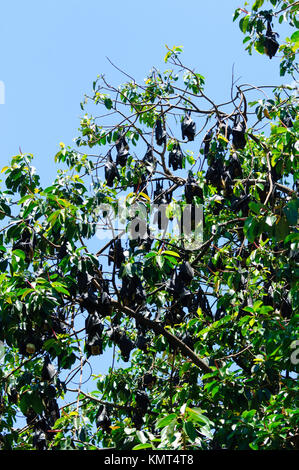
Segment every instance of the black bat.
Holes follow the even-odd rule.
[[[99,333],[94,333],[90,335],[89,335],[87,339],[85,344],[85,348],[87,353],[87,357],[89,357],[92,355],[101,355],[103,351],[102,347],[103,343],[102,339]]]
[[[132,341],[129,339],[125,333],[126,332],[122,332],[122,333],[117,343],[117,344],[120,349],[121,355],[125,363],[129,361],[131,351],[134,349],[134,345]]]
[[[81,296],[80,300],[81,312],[85,309],[88,313],[92,313],[96,311],[98,309],[99,305],[99,299],[97,295],[95,293],[93,288],[89,288],[87,293],[83,293]]]
[[[163,128],[161,119],[160,118],[156,121],[155,134],[157,145],[161,146],[162,145],[166,142],[166,132]]]
[[[60,418],[60,414],[59,407],[56,400],[53,398],[46,402],[46,413],[48,420],[49,423],[51,427],[55,425],[56,420]]]
[[[237,153],[234,152],[230,157],[228,164],[227,169],[232,179],[235,179],[242,176],[242,167],[239,159]]]
[[[194,270],[188,261],[184,261],[180,266],[179,270],[179,274],[178,276],[183,282],[187,284],[191,282],[194,277]]]
[[[136,343],[135,342],[136,348],[137,348],[144,352],[147,352],[148,346],[148,340],[143,334],[139,334],[137,338]]]
[[[97,312],[93,312],[88,315],[85,321],[85,330],[88,335],[99,334],[101,337],[104,327],[102,321],[98,313]]]
[[[222,181],[222,177],[224,173],[225,169],[221,156],[213,159],[210,165],[207,170],[206,175],[206,182],[211,185],[216,187],[219,191],[223,188]]]
[[[12,250],[20,250],[24,252],[25,254],[25,261],[29,264],[32,260],[34,255],[34,251],[36,244],[36,238],[35,234],[30,232],[29,228],[25,228],[22,233],[21,237],[18,241],[13,244]]]
[[[111,154],[111,150],[109,150],[107,157],[107,159],[105,165],[105,177],[107,186],[112,187],[113,187],[114,181],[115,178],[119,179],[120,178],[118,170],[116,165],[113,161]]]
[[[109,433],[111,432],[111,419],[110,419],[106,405],[100,405],[96,417],[96,424],[97,428],[100,428],[106,432]]]
[[[43,381],[50,381],[54,378],[57,373],[56,369],[50,361],[49,356],[46,356],[45,360],[44,358],[44,362],[42,370],[41,377]]]
[[[236,150],[243,149],[245,149],[244,148],[246,144],[245,132],[246,126],[244,120],[242,123],[240,120],[240,115],[236,115],[238,116],[235,116],[234,126],[232,129],[232,141],[233,145]]]
[[[120,268],[125,259],[124,255],[124,251],[121,244],[121,240],[117,239],[114,244],[111,245],[109,250],[108,259],[108,265],[110,266],[111,263],[114,262],[117,269],[121,269]]]
[[[204,137],[203,141],[204,155],[206,157],[207,157],[210,149],[210,145],[212,140],[213,134],[212,129],[210,129],[206,134]]]
[[[196,125],[194,121],[192,120],[191,115],[191,111],[188,111],[185,116],[181,124],[182,136],[183,141],[185,137],[189,140],[187,141],[193,141],[195,136],[196,130]]]
[[[33,445],[38,451],[42,451],[47,450],[47,442],[45,432],[40,429],[35,429],[33,437]]]
[[[149,173],[153,173],[155,171],[157,163],[156,159],[154,156],[153,151],[153,147],[149,145],[148,144],[147,150],[144,156],[142,161],[146,168]]]
[[[118,164],[122,167],[124,167],[126,165],[128,156],[129,154],[129,147],[124,136],[121,136],[116,143],[116,147],[117,153],[116,162],[117,166]]]
[[[147,394],[144,390],[137,390],[135,394],[135,398],[137,406],[141,412],[145,414],[150,404],[150,400],[148,395]]]
[[[172,166],[173,170],[182,169],[183,161],[183,154],[181,150],[181,148],[178,142],[175,142],[172,149],[169,153],[169,157],[168,164],[171,169]]]
[[[156,382],[157,379],[156,378],[151,372],[145,372],[144,377],[143,375],[142,382],[143,386],[149,389],[153,389],[152,388]]]
[[[266,34],[264,40],[264,50],[267,56],[271,59],[276,53],[279,47],[279,44],[275,38],[279,36],[278,33],[272,31],[271,24],[269,20],[267,23],[267,29]]]
[[[185,186],[185,196],[187,204],[191,204],[193,202],[193,198],[196,196],[202,198],[203,198],[203,193],[202,189],[198,184],[191,171],[189,171],[187,179]]]

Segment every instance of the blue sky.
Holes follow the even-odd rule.
[[[81,111],[80,106],[84,93],[88,93],[97,74],[104,73],[109,81],[117,85],[125,80],[109,63],[106,56],[141,82],[153,65],[164,68],[163,59],[166,51],[165,46],[184,45],[183,61],[206,77],[206,90],[216,101],[226,99],[230,95],[231,74],[234,63],[235,76],[241,77],[242,82],[258,84],[280,82],[278,74],[278,58],[269,59],[256,53],[250,59],[242,44],[243,36],[236,23],[231,23],[235,8],[243,6],[243,0],[218,0],[208,1],[190,0],[186,2],[171,0],[144,2],[134,0],[109,2],[98,0],[81,1],[77,0],[54,0],[42,2],[36,0],[4,2],[1,11],[0,41],[1,53],[0,79],[5,85],[5,104],[0,106],[0,166],[6,165],[11,157],[19,152],[35,154],[34,164],[42,175],[42,184],[49,185],[55,174],[54,158],[60,141],[72,146],[72,139],[77,136]]]
[[[153,65],[164,68],[163,58],[166,52],[165,46],[182,45],[184,49],[183,62],[196,70],[206,78],[206,92],[213,100],[222,102],[229,99],[233,64],[236,77],[241,77],[241,83],[264,84],[278,84],[283,81],[279,76],[278,58],[269,59],[256,53],[250,58],[242,45],[243,35],[232,19],[235,8],[243,6],[243,0],[216,0],[210,1],[190,0],[186,2],[179,0],[153,0],[149,2],[133,0],[108,2],[99,0],[54,0],[42,2],[38,0],[3,2],[1,9],[0,42],[1,54],[0,79],[5,85],[5,104],[0,105],[0,167],[7,165],[11,157],[19,153],[19,146],[23,153],[33,153],[34,159],[33,164],[41,175],[43,186],[49,186],[55,177],[54,156],[59,149],[60,142],[73,146],[73,140],[78,134],[80,118],[83,114],[80,104],[85,93],[89,93],[97,75],[104,73],[109,81],[117,85],[126,79],[108,63],[107,56],[118,66],[141,82]],[[105,367],[110,361],[100,363]]]

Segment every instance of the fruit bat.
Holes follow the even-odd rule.
[[[161,119],[158,119],[156,123],[155,132],[155,134],[157,145],[161,146],[162,145],[166,142],[166,132],[163,128]]]
[[[187,204],[191,204],[193,202],[193,198],[196,196],[202,198],[203,198],[203,193],[202,189],[198,184],[191,171],[189,171],[187,179],[185,186],[185,196]]]
[[[20,240],[14,243],[12,250],[20,250],[24,252],[25,254],[25,262],[29,264],[32,260],[34,255],[34,251],[36,244],[36,238],[35,234],[31,234],[30,230],[26,227],[22,232]]]
[[[144,352],[147,352],[148,346],[148,341],[146,337],[142,334],[139,334],[136,341],[136,348],[137,348]]]
[[[97,312],[99,313],[101,317],[105,317],[111,315],[112,311],[111,298],[109,294],[105,291],[103,289],[103,291],[100,295],[98,304],[97,308]]]
[[[206,157],[207,157],[210,149],[210,144],[211,144],[213,133],[211,128],[206,134],[204,137],[203,141],[204,155]]]
[[[173,170],[182,169],[183,165],[183,154],[181,150],[181,148],[178,142],[175,142],[172,149],[169,153],[168,166],[173,168]]]
[[[126,332],[122,332],[118,341],[117,344],[120,349],[121,355],[125,363],[129,361],[131,351],[134,349],[134,345],[132,341],[127,336],[125,333]]]
[[[152,389],[156,382],[156,377],[150,372],[146,372],[143,377],[142,380],[142,382],[143,386],[149,389]]]
[[[243,149],[246,145],[245,131],[246,127],[245,122],[240,122],[240,115],[236,115],[235,118],[234,122],[234,126],[232,129],[232,141],[233,145],[236,150]]]
[[[101,336],[97,331],[96,333],[89,334],[85,344],[85,348],[87,353],[87,357],[90,357],[90,355],[101,355],[103,351],[102,348],[103,342]]]
[[[46,404],[46,413],[48,420],[49,424],[51,427],[55,425],[56,420],[60,418],[60,413],[58,405],[56,400],[54,399],[50,399]]]
[[[129,147],[126,141],[124,136],[122,136],[116,143],[117,156],[116,159],[116,165],[118,165],[118,164],[122,167],[124,167],[126,164],[129,153]]]
[[[113,161],[111,154],[111,150],[109,150],[107,157],[107,159],[105,165],[105,177],[107,186],[112,187],[113,187],[114,181],[115,178],[119,179],[120,177],[116,164]]]
[[[187,284],[191,282],[194,276],[194,270],[188,261],[184,261],[180,266],[178,278],[181,280],[185,283]]]
[[[220,191],[223,187],[222,182],[222,177],[224,173],[225,170],[221,157],[217,157],[219,158],[214,158],[212,162],[208,168],[206,174],[206,182],[214,186]]]
[[[189,141],[193,141],[195,136],[196,130],[196,125],[194,121],[192,120],[191,115],[191,111],[188,111],[185,116],[181,124],[182,136],[183,141],[186,137]]]
[[[267,54],[271,60],[275,55],[279,47],[279,43],[277,42],[276,38],[279,34],[272,31],[270,21],[268,21],[267,24],[267,29],[266,34],[264,40],[264,50],[266,54],[266,56]]]
[[[93,312],[88,315],[85,321],[85,328],[86,334],[91,335],[98,333],[101,337],[104,328],[103,324],[97,312]]]
[[[153,154],[153,147],[149,145],[148,144],[147,150],[144,156],[142,161],[146,168],[149,173],[153,173],[155,171],[157,162],[156,159]]]
[[[111,431],[111,420],[108,413],[107,407],[104,405],[100,405],[96,417],[96,424],[97,428],[101,428],[104,431],[108,433],[112,432]]]
[[[147,394],[144,390],[137,390],[135,394],[135,398],[137,406],[140,410],[141,411],[145,414],[150,404],[150,402],[149,398]]]
[[[230,157],[228,164],[227,169],[232,179],[235,179],[239,177],[242,177],[242,167],[237,154],[235,151]]]
[[[117,239],[110,247],[108,257],[108,264],[110,267],[111,262],[114,262],[117,269],[121,269],[120,268],[125,259],[123,250],[120,239]]]
[[[46,356],[45,360],[44,358],[44,362],[42,370],[41,377],[43,381],[50,381],[54,378],[57,373],[56,369],[50,361],[49,356]]]
[[[98,297],[94,292],[93,288],[89,288],[87,293],[83,293],[81,296],[80,300],[81,312],[85,309],[88,313],[92,313],[96,311],[97,310],[99,306],[98,301],[99,301]]]
[[[283,124],[288,128],[292,128],[293,126],[293,122],[291,117],[288,113],[284,113],[286,114],[280,116],[280,119]]]
[[[122,300],[124,305],[130,307],[130,306],[134,308],[136,304],[139,305],[144,302],[146,298],[146,294],[143,288],[140,278],[136,275],[131,278],[125,275],[122,279],[122,286],[120,292],[120,296]]]
[[[133,423],[136,428],[136,429],[140,429],[142,427],[143,423],[143,414],[141,410],[137,409],[135,409],[131,417]]]
[[[45,432],[40,429],[35,429],[35,431],[33,437],[33,445],[38,451],[42,451],[47,450],[47,442]]]

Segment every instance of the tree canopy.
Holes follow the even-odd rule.
[[[298,289],[298,113],[296,52],[299,40],[297,14],[298,2],[287,0],[259,0],[236,11],[233,20],[239,24],[249,54],[264,53],[264,60],[280,57],[280,76],[294,80],[289,84],[257,86],[239,83],[233,78],[229,101],[217,103],[205,93],[205,77],[183,62],[182,46],[167,47],[164,72],[154,67],[140,84],[124,70],[125,83],[115,86],[103,75],[99,75],[81,105],[83,112],[75,149],[61,144],[56,157],[57,177],[50,187],[42,187],[30,154],[17,154],[3,170],[0,197],[0,324],[1,358],[0,385],[0,444],[3,449],[48,450],[113,448],[123,450],[298,449]],[[282,22],[290,26],[290,36],[283,42],[277,32]],[[111,366],[106,374],[101,370],[102,354],[111,354]],[[18,426],[18,416],[26,417],[26,426]],[[92,375],[87,384],[94,391],[86,391],[85,376]]]

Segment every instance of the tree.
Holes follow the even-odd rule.
[[[84,114],[76,150],[61,144],[54,161],[62,165],[52,186],[42,189],[30,155],[14,155],[10,166],[2,169],[5,187],[0,194],[0,270],[0,338],[2,345],[0,446],[5,449],[95,449],[108,446],[118,449],[298,449],[298,398],[296,387],[298,368],[298,207],[298,105],[295,85],[257,87],[233,84],[231,102],[216,104],[204,93],[205,78],[181,62],[182,47],[167,48],[165,73],[153,68],[142,85],[126,74],[126,82],[116,88],[102,75],[96,78],[91,95],[80,105],[84,111],[88,105],[105,108],[100,117]],[[235,13],[250,53],[254,49],[271,57],[281,52],[281,74],[296,77],[295,53],[298,42],[298,30],[280,46],[273,29],[277,20],[296,27],[297,1],[271,0],[267,10],[262,10],[264,0],[256,0],[250,11],[239,8]],[[94,376],[96,391],[87,393],[82,380],[91,363],[100,365],[103,352],[109,350],[113,359],[108,374]],[[18,429],[16,418],[22,412],[28,425]],[[74,389],[69,382],[76,376],[79,385]]]

